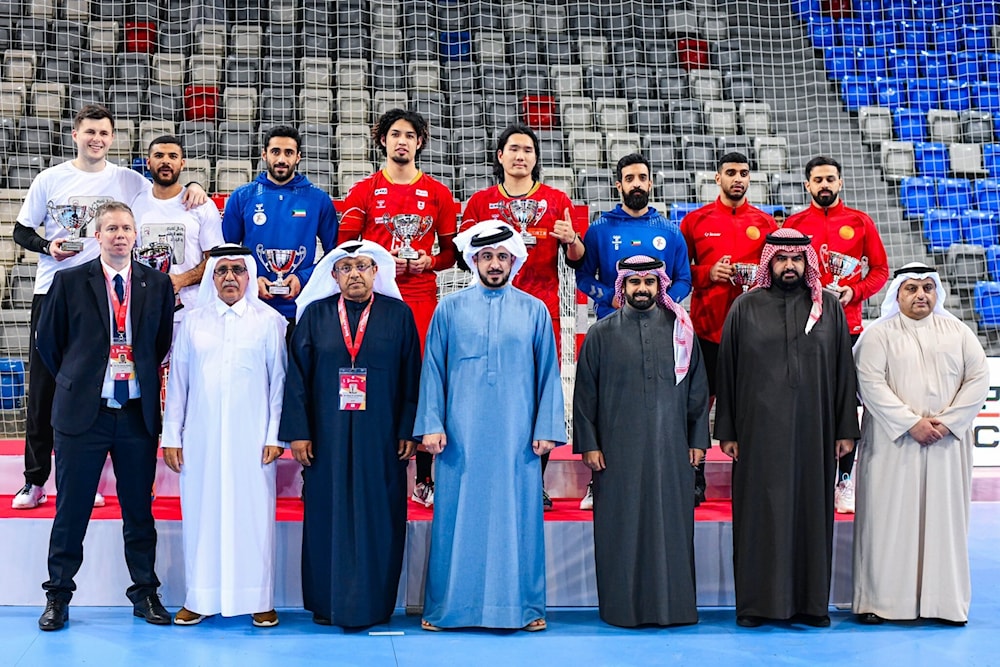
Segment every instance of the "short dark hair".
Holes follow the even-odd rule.
[[[652,173],[651,164],[647,158],[638,153],[633,153],[625,156],[618,160],[615,170],[615,176],[616,182],[621,182],[623,169],[628,166],[639,164],[644,164],[652,177]]]
[[[276,125],[270,129],[264,137],[262,144],[262,151],[266,152],[271,139],[277,137],[293,139],[296,143],[297,152],[301,152],[302,146],[301,136],[296,128],[286,125]]]
[[[161,144],[171,144],[178,145],[181,150],[181,155],[183,158],[184,148],[181,138],[173,135],[162,135],[153,139],[149,144],[147,150],[147,154],[151,153],[154,145]]]
[[[381,116],[372,128],[370,136],[383,155],[387,155],[387,149],[382,143],[393,124],[400,120],[408,122],[413,128],[421,144],[414,156],[418,157],[425,147],[429,144],[430,136],[427,122],[422,115],[415,111],[396,108],[388,111]]]
[[[805,179],[808,181],[811,175],[811,171],[818,166],[832,166],[836,168],[838,177],[841,177],[841,166],[839,162],[832,157],[824,156],[817,156],[808,161],[805,166]]]
[[[84,120],[97,120],[108,119],[111,123],[113,131],[115,127],[114,119],[111,113],[105,106],[97,104],[89,104],[82,107],[74,116],[73,125],[74,130],[78,129],[81,124]]]
[[[109,213],[118,212],[123,212],[128,214],[135,223],[135,217],[131,208],[123,202],[117,201],[107,201],[97,206],[94,216],[95,227],[97,231],[101,230],[103,217]]]
[[[738,152],[730,152],[723,155],[717,162],[717,172],[721,172],[723,165],[728,163],[741,164],[746,164],[749,166],[750,162],[746,155]]]
[[[536,157],[536,162],[531,174],[532,179],[537,182],[541,180],[541,159],[542,159],[539,140],[535,132],[529,127],[522,123],[515,123],[506,128],[498,137],[496,148],[492,157],[492,164],[494,176],[498,182],[502,182],[505,174],[503,168],[498,159],[497,154],[503,150],[510,137],[515,134],[523,134],[529,136],[533,144]]]

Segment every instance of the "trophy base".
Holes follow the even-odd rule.
[[[823,287],[824,291],[828,292],[839,297],[841,292],[836,286],[828,285]]]
[[[285,296],[289,295],[291,290],[289,286],[285,285],[271,285],[268,289],[268,293],[274,296]]]
[[[77,240],[66,240],[60,245],[60,249],[64,252],[79,252],[83,250],[84,245],[83,241]]]
[[[397,256],[401,259],[409,261],[419,259],[420,256],[418,251],[417,251],[412,248],[402,247],[399,251]]]
[[[525,245],[529,247],[537,245],[537,238],[529,232],[523,232],[521,235],[522,240]]]

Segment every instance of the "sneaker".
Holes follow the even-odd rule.
[[[554,509],[553,502],[547,491],[543,487],[543,496],[542,500],[543,504],[543,511],[550,511]]]
[[[93,507],[96,508],[105,507],[105,498],[101,493],[97,492],[94,499]]]
[[[593,495],[592,486],[592,482],[588,483],[587,490],[585,495],[581,501],[579,507],[580,510],[591,511],[593,510],[594,499]]]
[[[252,616],[252,624],[256,627],[273,627],[279,624],[279,620],[276,611],[272,609],[271,611],[255,613]]]
[[[27,483],[16,493],[12,501],[12,509],[29,509],[36,508],[38,505],[43,504],[47,501],[47,495],[43,487]]]
[[[173,624],[185,626],[198,624],[206,618],[206,616],[190,611],[186,607],[182,607],[175,615],[173,620]]]
[[[417,483],[414,488],[411,498],[412,501],[420,504],[428,508],[432,507],[434,502],[434,483],[430,481]]]
[[[706,501],[705,488],[696,486],[694,494],[694,507],[698,507]]]
[[[842,477],[835,490],[835,509],[837,513],[846,514],[851,514],[855,513],[855,495],[852,477],[847,473],[843,473]]]

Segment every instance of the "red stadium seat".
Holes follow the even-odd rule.
[[[537,130],[552,129],[556,123],[557,106],[554,96],[540,95],[527,95],[522,98],[522,113],[524,121],[529,127]]]
[[[709,68],[709,49],[707,40],[687,38],[677,40],[677,56],[679,65],[687,71],[694,69],[705,69]]]
[[[205,120],[214,121],[217,117],[219,93],[217,86],[193,85],[188,85],[185,90],[184,97],[185,119],[189,121],[196,121]]]
[[[146,53],[152,53],[156,50],[157,36],[157,28],[156,23],[150,22],[125,22],[125,49],[127,52]]]

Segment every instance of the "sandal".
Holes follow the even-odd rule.
[[[523,627],[523,631],[532,632],[543,631],[547,629],[547,623],[544,618],[540,618],[531,622],[527,625]]]
[[[436,632],[440,632],[442,629],[432,624],[427,621],[422,619],[421,622],[421,628],[426,631]]]

